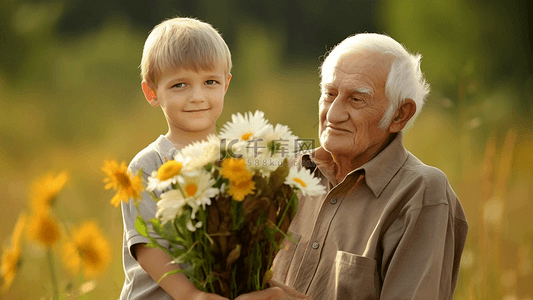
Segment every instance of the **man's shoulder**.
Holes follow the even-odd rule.
[[[404,164],[402,168],[407,172],[412,173],[413,176],[418,176],[425,179],[426,183],[432,184],[439,182],[448,182],[447,177],[445,173],[436,167],[427,165],[415,156],[413,154],[409,153],[408,157]]]
[[[416,157],[409,153],[408,157],[401,169],[401,181],[424,194],[420,199],[424,202],[420,205],[427,206],[442,204],[451,204],[457,201],[457,197],[451,186],[445,173],[436,167],[425,164]]]

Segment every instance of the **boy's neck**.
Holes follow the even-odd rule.
[[[184,131],[176,132],[172,132],[170,129],[165,136],[169,141],[173,143],[174,147],[179,150],[183,148],[188,145],[198,141],[206,140],[207,136],[211,134],[216,134],[216,128],[214,127],[211,129],[199,132],[188,132]]]

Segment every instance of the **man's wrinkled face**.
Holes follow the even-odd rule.
[[[321,86],[322,94],[319,103],[319,114],[320,124],[319,133],[321,145],[336,157],[344,156],[363,163],[370,160],[379,152],[389,136],[389,132],[380,129],[379,124],[388,106],[389,102],[385,95],[385,85],[390,67],[390,58],[382,55],[363,50],[342,55],[330,70],[323,70]]]

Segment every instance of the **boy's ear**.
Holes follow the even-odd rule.
[[[232,77],[232,75],[230,74],[228,74],[227,79],[225,86],[225,91],[226,93],[229,86],[230,81]]]
[[[143,81],[141,87],[142,85],[142,90],[145,97],[149,104],[155,107],[156,107],[159,105],[155,91],[147,82]]]
[[[395,133],[401,131],[416,112],[416,105],[413,99],[408,98],[399,108],[396,113],[389,127],[389,132]]]

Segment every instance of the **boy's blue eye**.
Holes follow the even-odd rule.
[[[217,83],[219,83],[215,80],[207,80],[206,83],[208,85],[213,85]]]
[[[172,87],[176,87],[180,88],[185,86],[185,84],[183,83],[178,83],[176,84]]]

